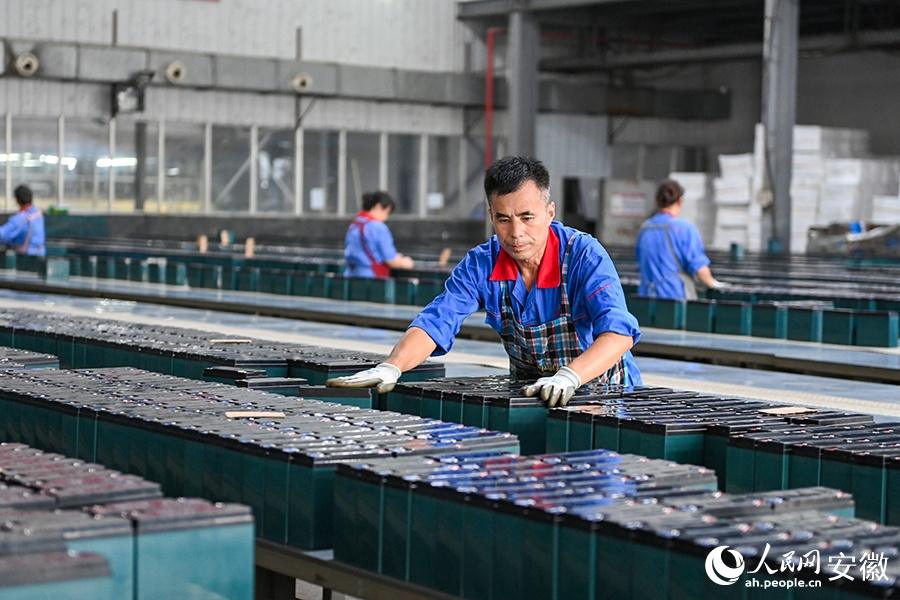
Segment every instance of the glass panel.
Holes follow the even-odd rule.
[[[212,209],[218,211],[249,211],[250,169],[250,129],[246,127],[220,126],[214,125],[212,129]]]
[[[363,193],[377,190],[379,181],[379,134],[350,132],[347,136],[347,211],[352,214],[359,211],[361,207],[361,198]]]
[[[42,208],[56,204],[57,196],[56,182],[58,157],[58,119],[14,117],[12,124],[12,150],[10,158],[12,183],[13,188],[22,183],[29,185],[34,195],[35,203]]]
[[[108,139],[108,123],[99,119],[74,119],[66,118],[65,123],[64,156],[65,166],[63,203],[71,211],[106,211],[108,202],[108,174],[109,164]]]
[[[337,203],[338,155],[338,133],[333,131],[304,130],[304,210],[311,213],[330,214],[336,213]]]
[[[204,144],[204,126],[193,124],[166,123],[165,136],[165,197],[163,203],[163,212],[174,213],[203,213],[203,166]]]
[[[124,120],[116,123],[116,155],[112,162],[115,179],[115,200],[113,206],[113,212],[129,212],[136,210],[158,211],[157,194],[158,128],[156,123]]]
[[[294,211],[294,130],[277,130],[260,128],[259,133],[258,176],[259,182],[257,202],[259,212],[278,212],[289,213]]]
[[[418,188],[419,135],[391,134],[388,141],[389,154],[388,161],[388,190],[397,202],[396,213],[401,214],[411,214],[416,211]]]
[[[453,136],[430,136],[428,140],[429,145],[428,156],[428,181],[426,201],[426,208],[430,214],[443,214],[457,217],[461,204],[459,179],[460,181],[460,144],[461,138]]]

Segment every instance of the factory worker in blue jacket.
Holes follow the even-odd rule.
[[[376,387],[381,393],[392,389],[402,373],[422,363],[428,356],[439,356],[449,352],[464,320],[475,311],[485,310],[487,324],[498,332],[509,358],[511,375],[528,383],[523,389],[524,395],[541,397],[549,406],[564,405],[582,384],[595,380],[606,384],[641,385],[641,376],[629,351],[640,337],[637,319],[628,312],[618,274],[607,252],[594,237],[554,221],[555,205],[549,197],[549,174],[543,164],[534,158],[513,156],[496,161],[485,173],[484,186],[495,235],[470,251],[453,270],[442,292],[416,317],[384,363],[354,375],[330,380],[327,385],[339,387]]]
[[[24,185],[20,185],[15,188],[14,193],[19,208],[18,212],[10,217],[7,222],[0,227],[0,242],[20,254],[32,256],[45,256],[45,236],[43,215],[39,209],[33,205],[33,195],[31,189]]]
[[[710,261],[706,254],[700,234],[694,225],[680,218],[683,202],[684,188],[674,180],[666,180],[660,184],[655,197],[657,212],[642,225],[637,238],[636,249],[640,278],[639,295],[667,299],[697,299],[695,279],[710,288],[721,289],[728,285],[715,279],[709,267]]]
[[[385,223],[395,208],[395,202],[388,193],[381,191],[364,193],[362,200],[362,210],[356,215],[345,236],[345,257],[346,267],[343,275],[348,277],[371,278],[389,278],[391,268],[411,269],[415,265],[412,259],[397,252],[391,232]]]

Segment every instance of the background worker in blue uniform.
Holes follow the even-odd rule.
[[[522,390],[528,396],[539,396],[550,405],[565,405],[580,385],[596,379],[604,383],[639,385],[642,379],[629,351],[640,337],[637,319],[628,312],[620,280],[608,253],[594,237],[554,221],[555,205],[549,197],[549,173],[537,159],[513,156],[496,161],[485,173],[484,187],[495,235],[470,251],[452,272],[441,295],[434,299],[413,321],[384,363],[353,375],[330,380],[328,385],[340,387],[376,387],[381,393],[392,389],[403,371],[413,368],[429,357],[449,352],[464,320],[477,309],[486,311],[486,322],[499,333],[510,361],[510,372],[515,378],[530,382]]]
[[[10,217],[7,222],[0,227],[0,242],[20,254],[32,256],[45,256],[45,233],[43,216],[40,210],[33,205],[33,195],[31,189],[24,185],[18,185],[13,192],[19,207],[18,212]]]
[[[345,258],[346,264],[344,275],[349,277],[372,278],[389,278],[391,268],[410,269],[414,266],[414,262],[410,257],[397,253],[392,234],[385,223],[395,208],[395,202],[388,193],[381,191],[362,194],[362,211],[358,213],[349,227],[345,237]]]
[[[680,218],[683,201],[684,188],[674,180],[667,180],[660,183],[655,197],[657,212],[644,223],[639,232],[636,245],[637,260],[640,273],[639,295],[667,299],[697,299],[697,294],[694,280],[698,280],[709,288],[720,289],[728,285],[714,278],[709,267],[710,261],[706,254],[699,232],[693,224]]]

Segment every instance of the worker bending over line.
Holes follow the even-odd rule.
[[[17,253],[23,255],[42,257],[46,255],[44,218],[41,212],[33,203],[33,193],[27,185],[18,185],[14,191],[14,196],[19,207],[18,212],[10,217],[7,222],[0,227],[0,241]]]
[[[412,259],[397,252],[391,232],[385,223],[391,215],[395,207],[395,202],[387,192],[377,191],[364,194],[362,198],[362,211],[358,213],[349,227],[345,237],[345,258],[346,264],[344,275],[348,277],[371,278],[386,278],[390,276],[390,269],[412,269],[415,263]]]
[[[476,310],[486,311],[486,323],[499,333],[510,362],[510,374],[516,379],[530,382],[522,389],[526,396],[539,396],[551,406],[565,405],[580,386],[593,380],[606,384],[641,385],[641,375],[629,351],[640,337],[637,319],[628,312],[621,284],[612,260],[596,238],[555,221],[555,205],[550,196],[548,171],[540,161],[529,157],[512,156],[498,160],[485,172],[484,189],[495,234],[486,242],[470,250],[449,276],[442,294],[436,297],[412,322],[385,362],[354,375],[328,380],[327,385],[338,387],[377,387],[379,392],[391,391],[403,372],[416,367],[429,356],[439,356],[449,352],[464,320]]]

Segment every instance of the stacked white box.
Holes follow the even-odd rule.
[[[727,249],[731,243],[739,243],[752,250],[758,250],[759,235],[754,231],[760,228],[758,216],[761,212],[755,199],[754,179],[757,168],[755,155],[751,153],[746,154],[720,155],[718,159],[721,176],[713,181],[714,201],[716,209],[715,226],[712,247],[719,249]]]
[[[828,160],[839,158],[865,158],[869,151],[869,136],[866,131],[815,126],[795,126],[793,134],[792,183],[791,247],[794,252],[803,252],[806,248],[807,231],[811,227],[822,223],[824,215],[834,215],[836,220],[850,220],[843,215],[854,215],[866,208],[866,196],[873,187],[856,181],[852,186],[863,189],[831,188],[831,199],[822,200],[826,195]],[[758,205],[765,178],[764,130],[761,124],[756,124],[751,176],[751,188],[746,224],[749,250],[763,248],[761,210]],[[729,209],[720,211],[721,223],[717,223],[717,241],[723,243],[730,237],[741,237],[733,229],[737,215]],[[746,160],[737,157],[744,155],[730,155],[720,162],[725,179],[727,169],[734,174],[746,175]],[[757,207],[759,219],[749,208]],[[726,194],[726,200],[735,196]],[[717,197],[717,206],[722,206]]]
[[[737,154],[735,155],[719,155],[718,160],[721,174],[723,178],[751,178],[755,172],[754,154]]]
[[[716,205],[739,205],[748,206],[752,201],[752,190],[750,177],[721,177],[713,180],[714,196]]]
[[[798,125],[793,128],[793,147],[794,153],[816,154],[824,158],[833,157],[863,157],[867,155],[869,150],[869,135],[867,131],[856,129],[823,127],[819,126]]]
[[[870,220],[873,216],[873,197],[894,194],[898,188],[898,164],[896,160],[886,159],[844,159],[826,159],[825,164],[825,182],[819,204],[818,219],[822,224],[852,220]]]
[[[674,172],[669,174],[669,178],[678,182],[685,190],[681,217],[694,224],[698,229],[705,244],[711,244],[715,219],[715,208],[712,201],[711,176],[705,173],[693,172]]]

